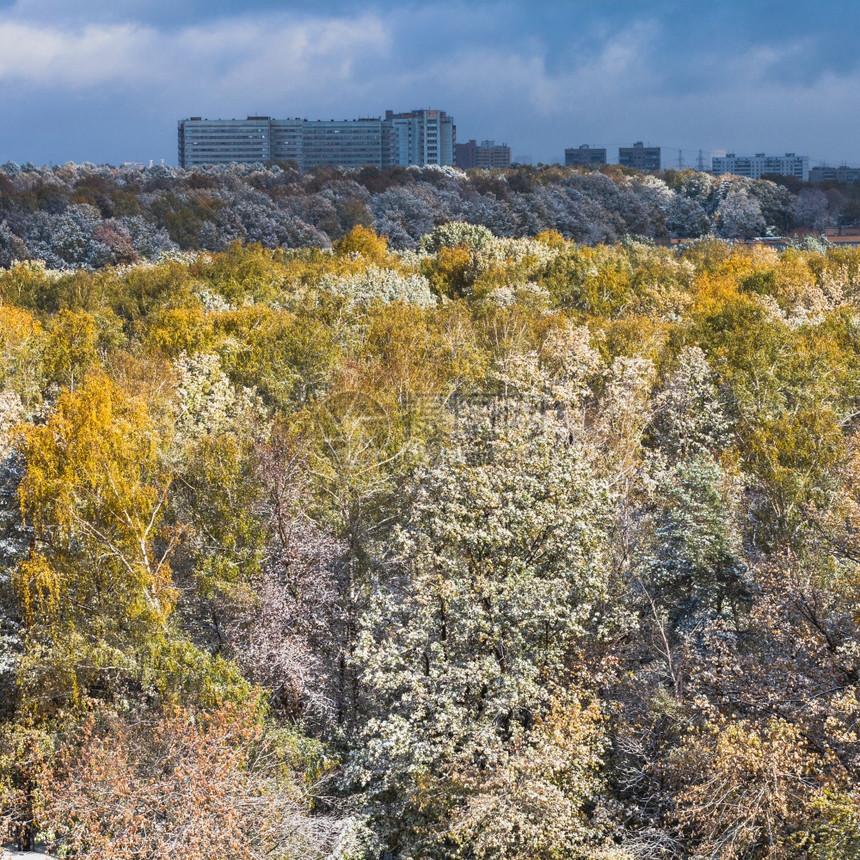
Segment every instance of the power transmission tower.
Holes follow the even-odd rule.
[[[683,152],[680,148],[678,151],[678,170],[683,170],[684,168],[683,156]]]
[[[697,170],[700,172],[704,172],[704,162],[703,151],[700,149],[698,153],[697,164]]]

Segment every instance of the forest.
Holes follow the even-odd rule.
[[[770,225],[798,215],[798,201],[779,185],[689,174],[671,179],[523,171],[513,191],[499,177],[431,171],[353,178],[294,177],[283,169],[191,175],[153,167],[148,191],[85,167],[0,174],[0,390],[0,822],[8,839],[67,857],[106,860],[235,858],[617,860],[843,860],[860,854],[860,250],[810,242],[782,250],[707,236],[672,249],[647,241],[689,218],[727,236],[731,205]]]
[[[549,229],[581,244],[615,243],[626,236],[661,241],[714,235],[729,239],[821,233],[826,226],[860,225],[860,187],[804,184],[792,177],[755,180],[732,176],[716,178],[707,173],[669,170],[654,176],[612,165],[596,173],[555,166],[524,167],[495,172],[446,168],[343,169],[323,167],[304,175],[286,164],[225,165],[190,171],[158,165],[148,168],[65,164],[40,168],[8,162],[0,167],[0,268],[8,268],[13,260],[43,260],[50,269],[98,268],[160,258],[177,252],[226,251],[232,242],[259,243],[268,248],[329,248],[356,226],[372,227],[395,250],[415,250],[422,236],[447,222],[460,221],[485,226],[497,237],[527,238]]]

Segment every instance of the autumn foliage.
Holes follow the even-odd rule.
[[[0,275],[0,818],[16,843],[79,858],[237,858],[619,860],[843,860],[860,855],[860,541],[860,252],[808,241],[780,250],[706,238],[675,250],[629,238],[614,244],[580,244],[534,220],[534,238],[504,236],[474,219],[434,224],[431,205],[456,178],[440,173],[374,189],[370,204],[347,180],[305,216],[328,222],[336,243],[241,243],[162,262],[61,271],[31,261],[10,263]],[[509,213],[524,193],[546,205],[581,186],[609,195],[633,220],[636,194],[681,228],[676,199],[656,180],[537,172],[492,180]],[[679,174],[672,187],[726,226],[752,210],[737,189]],[[206,208],[150,190],[164,224],[179,237],[211,236]],[[95,240],[128,260],[134,222],[101,228]],[[263,171],[286,207],[311,206],[302,191]],[[758,212],[779,213],[780,194],[756,185]],[[65,239],[81,232],[86,210],[68,215]],[[216,190],[205,177],[194,180],[196,201]],[[283,222],[249,221],[279,237]],[[381,234],[359,210],[375,206]]]
[[[51,770],[43,774],[44,819],[58,823],[50,836],[77,857],[125,860],[142,857],[199,860],[216,856],[250,860],[266,856],[305,857],[323,856],[332,833],[323,815],[313,820],[305,810],[307,787],[290,780],[285,754],[264,736],[262,724],[253,706],[224,707],[201,715],[175,708],[145,719],[123,719],[114,714],[91,714],[61,751]]]

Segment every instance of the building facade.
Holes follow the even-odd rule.
[[[738,156],[734,153],[729,153],[724,156],[714,156],[712,160],[712,173],[717,176],[728,174],[758,179],[766,175],[794,176],[803,181],[809,181],[809,156],[799,156],[794,153],[787,153],[782,156],[771,156],[764,153],[758,153],[752,156]]]
[[[480,145],[474,139],[462,144],[455,144],[455,150],[454,165],[462,169],[476,168],[491,169],[503,169],[511,166],[512,161],[511,150],[506,144],[496,145],[495,141],[489,140],[482,141]]]
[[[207,120],[199,117],[179,122],[178,137],[179,165],[183,167],[201,164],[221,164],[233,162],[259,162],[272,160],[271,137],[271,121],[269,117],[249,117],[245,120]]]
[[[809,182],[833,182],[843,184],[852,184],[860,180],[860,168],[854,168],[843,165],[838,167],[821,166],[810,168],[809,173]]]
[[[345,167],[382,166],[384,162],[383,155],[383,125],[379,119],[365,118],[365,119],[334,121],[303,121],[301,155],[297,160],[302,169],[308,170],[318,166],[336,165]]]
[[[619,164],[624,167],[632,168],[643,171],[661,171],[661,147],[645,147],[642,141],[636,141],[632,147],[619,147]]]
[[[590,166],[601,166],[607,164],[607,150],[603,148],[592,147],[587,144],[583,144],[578,147],[565,149],[565,166],[587,167]]]
[[[421,166],[432,165],[453,166],[454,162],[455,129],[453,119],[443,110],[417,109],[406,113],[396,113],[387,109],[383,122],[392,129],[392,141],[394,149],[391,165],[409,166],[414,165]]]
[[[301,165],[303,156],[304,121],[299,119],[271,119],[270,124],[272,142],[271,147],[271,160],[282,161],[293,161]]]
[[[209,120],[198,117],[178,121],[178,151],[180,167],[189,168],[208,164],[243,163],[292,160],[303,170],[326,165],[350,167],[374,166],[380,167],[439,164],[451,166],[454,162],[455,129],[452,117],[440,110],[418,110],[399,114],[387,110],[385,118],[363,118],[352,120],[275,119],[270,117],[249,117],[245,120]]]

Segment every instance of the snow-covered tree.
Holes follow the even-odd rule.
[[[655,407],[652,425],[656,445],[672,458],[682,459],[707,451],[719,451],[728,441],[729,424],[719,400],[715,377],[706,357],[699,346],[685,348],[681,353],[677,370],[671,375],[665,388],[655,397]]]
[[[533,734],[551,712],[554,696],[563,694],[569,683],[566,667],[575,656],[577,639],[585,635],[604,587],[605,494],[588,467],[582,445],[551,417],[513,413],[505,421],[483,413],[467,424],[437,465],[422,475],[411,516],[401,536],[401,555],[396,574],[377,585],[376,597],[365,619],[359,656],[364,667],[361,679],[376,703],[376,715],[366,722],[348,776],[378,820],[390,844],[406,856],[445,856],[443,829],[449,816],[466,815],[463,804],[481,803],[461,781],[465,774],[482,769],[488,777],[516,764],[507,758],[539,741]],[[568,766],[578,769],[576,756],[593,754],[573,748]],[[584,798],[575,791],[569,799],[576,807]],[[542,825],[550,831],[556,824],[547,819]],[[534,779],[551,779],[551,769]]]
[[[826,195],[818,188],[802,188],[794,202],[794,218],[797,226],[804,227],[817,231],[823,231],[827,223],[828,209],[828,201]]]
[[[739,191],[731,191],[719,204],[716,215],[719,226],[720,235],[725,238],[750,238],[762,235],[765,230],[765,223],[759,202]]]
[[[670,235],[685,238],[697,237],[709,233],[713,228],[705,207],[700,200],[675,194],[669,204],[666,215],[666,226]]]
[[[430,232],[437,222],[437,214],[430,202],[433,193],[422,190],[409,190],[405,188],[394,188],[373,197],[371,208],[374,218],[373,227],[378,234],[387,236],[392,247],[397,248],[415,248],[418,238]]]
[[[427,308],[435,306],[437,301],[430,288],[429,281],[422,275],[404,273],[371,265],[362,272],[343,277],[335,277],[327,276],[320,281],[319,288],[340,295],[357,304],[369,304],[377,301],[387,304],[394,301],[401,301]]]

